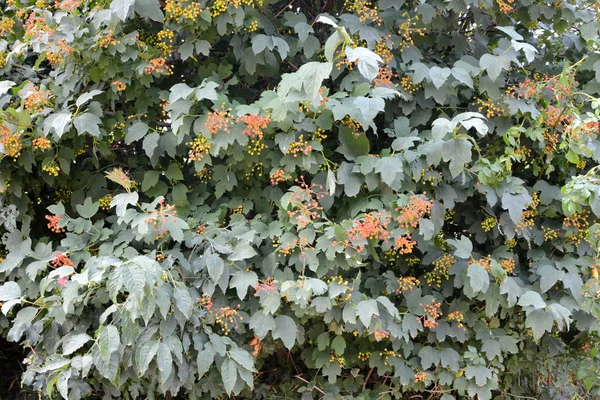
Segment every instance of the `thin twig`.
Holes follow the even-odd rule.
[[[274,17],[275,18],[277,17],[291,6],[296,0],[291,0],[288,4],[277,13]]]
[[[363,391],[366,389],[366,386],[371,375],[374,369],[374,367],[371,367],[366,376],[362,387]]]
[[[323,394],[324,396],[325,392],[317,386],[313,384],[305,379],[300,375],[296,375],[295,377],[300,380],[307,384],[312,385],[312,388],[316,390],[322,394]]]
[[[501,392],[501,394],[513,397],[513,398],[522,399],[534,400],[538,400],[537,398],[526,396],[522,396],[516,395],[506,392]]]

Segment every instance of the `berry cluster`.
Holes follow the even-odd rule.
[[[354,221],[354,226],[348,233],[349,238],[353,241],[368,240],[382,240],[386,241],[390,238],[390,234],[386,228],[391,220],[391,217],[382,213],[369,212],[371,213],[366,214],[360,219]]]
[[[14,26],[15,24],[15,20],[11,18],[7,17],[3,17],[0,21],[0,37],[6,37],[13,33]]]
[[[428,272],[426,275],[426,282],[431,285],[435,285],[439,287],[443,279],[448,279],[449,275],[448,270],[456,263],[456,259],[452,255],[448,254],[444,254],[433,262],[434,267],[432,271]]]
[[[489,216],[485,218],[485,219],[481,224],[482,229],[486,232],[488,232],[490,231],[496,226],[497,222],[496,218],[491,216]]]
[[[73,12],[78,9],[81,5],[81,1],[77,0],[66,0],[60,1],[56,0],[54,6],[58,9],[68,12]]]
[[[397,74],[393,73],[391,67],[387,66],[380,67],[377,75],[373,82],[374,87],[379,87],[392,88],[396,86],[392,81],[392,79],[397,78]]]
[[[425,29],[416,27],[419,20],[419,16],[409,17],[407,13],[403,13],[402,17],[407,18],[398,26],[398,32],[401,37],[403,41],[401,47],[404,49],[408,48],[410,45],[414,45],[414,40],[412,35],[415,34],[421,36],[425,36]]]
[[[388,339],[390,337],[390,333],[389,331],[385,331],[381,329],[375,329],[370,332],[373,334],[375,340],[378,342],[384,339]]]
[[[282,182],[285,182],[287,178],[286,179],[286,175],[285,170],[281,169],[278,169],[270,175],[270,179],[271,185],[275,186]]]
[[[515,260],[511,258],[506,258],[508,259],[504,259],[499,262],[500,267],[508,274],[510,274],[515,270],[516,264]]]
[[[110,209],[110,205],[112,201],[114,198],[111,194],[107,194],[99,199],[99,205],[101,210],[107,211]]]
[[[358,17],[360,22],[363,23],[370,21],[374,23],[379,26],[382,26],[382,21],[379,15],[379,11],[375,8],[372,8],[372,4],[370,1],[362,0],[345,0],[344,8],[350,12],[355,12]]]
[[[449,313],[447,317],[447,320],[457,322],[457,326],[462,329],[465,330],[463,322],[464,320],[464,314],[460,311],[454,311],[450,313]]]
[[[358,360],[363,362],[367,362],[370,358],[371,356],[371,352],[359,352],[357,356]]]
[[[514,5],[514,0],[496,0],[496,4],[498,5],[500,11],[504,14],[509,14],[513,12],[514,10],[513,3]]]
[[[32,140],[33,149],[43,151],[51,148],[51,144],[50,140],[45,137],[39,137]]]
[[[312,145],[308,144],[308,142],[304,139],[304,135],[300,134],[297,140],[291,143],[290,144],[287,151],[287,154],[292,155],[295,159],[299,153],[303,153],[305,155],[309,155],[312,151]]]
[[[116,80],[111,83],[112,88],[113,86],[117,92],[124,91],[127,87],[127,85],[120,80]]]
[[[211,144],[208,141],[206,137],[200,135],[196,137],[192,141],[185,144],[191,147],[188,152],[188,156],[189,160],[194,161],[201,161],[204,157],[204,156],[208,154],[211,148]]]
[[[166,0],[165,5],[165,18],[168,20],[172,20],[179,21],[180,19],[192,21],[196,20],[203,11],[199,2],[193,1],[170,0]]]
[[[414,288],[421,284],[420,283],[420,282],[417,278],[413,277],[400,277],[397,281],[399,286],[396,290],[397,293],[400,294],[408,292],[412,292]]]
[[[42,170],[50,175],[55,177],[59,175],[60,169],[59,165],[54,161],[51,161],[46,164],[42,166]]]
[[[341,368],[344,368],[345,364],[345,359],[343,356],[339,356],[334,353],[331,353],[330,356],[329,362],[332,363],[337,362]]]
[[[58,224],[62,218],[58,215],[53,216],[51,215],[46,215],[45,218],[48,222],[47,226],[52,232],[57,233],[61,233],[65,232],[65,228],[60,228]]]
[[[159,210],[153,210],[151,214],[148,216],[144,222],[152,225],[153,229],[158,232],[154,240],[160,240],[167,232],[165,225],[169,218],[175,218],[177,215],[174,205],[165,204],[164,199],[159,200]]]
[[[443,315],[441,311],[441,303],[434,300],[432,300],[431,304],[427,305],[420,304],[420,308],[422,306],[424,315],[420,317],[416,319],[423,322],[424,327],[431,329],[436,328],[439,324],[438,319]]]
[[[172,69],[167,63],[166,59],[162,57],[158,57],[160,58],[155,58],[150,60],[150,65],[144,68],[144,73],[148,75],[156,74],[159,75],[163,74],[168,75],[172,75]]]
[[[233,122],[232,113],[231,115],[232,108],[226,108],[223,103],[220,110],[215,110],[209,114],[205,123],[205,128],[213,134],[216,134],[222,130],[227,133],[231,133],[229,127]]]
[[[105,34],[100,36],[99,40],[98,41],[98,46],[101,48],[107,49],[111,46],[115,46],[121,42],[117,40],[116,41],[115,36],[113,31],[109,31]]]
[[[46,108],[51,107],[52,103],[52,93],[48,90],[41,90],[36,86],[32,86],[34,87],[30,88],[24,100],[24,108],[31,113],[34,114],[38,113],[42,111]]]
[[[241,116],[237,120],[237,122],[243,122],[246,126],[242,133],[247,136],[254,139],[254,138],[263,139],[264,135],[263,130],[267,128],[269,123],[272,121],[269,117],[261,115],[253,114],[249,114]]]
[[[341,121],[342,125],[346,126],[347,127],[356,135],[361,131],[362,127],[360,123],[355,119],[351,117],[347,114]]]
[[[259,297],[261,293],[265,292],[266,293],[277,293],[277,289],[275,287],[275,279],[269,277],[262,281],[259,281],[254,287],[255,292],[254,296]]]
[[[4,125],[0,125],[0,144],[3,145],[5,156],[12,157],[15,161],[20,156],[22,148],[22,143],[20,139],[20,135],[18,131],[11,132],[9,128]]]
[[[422,219],[427,214],[429,214],[433,205],[433,200],[418,196],[411,196],[408,205],[402,209],[397,208],[396,211],[400,212],[399,218],[397,216],[397,221],[402,228],[410,228],[408,227],[416,228]]]
[[[540,202],[539,197],[537,192],[532,194],[532,203],[528,204],[526,210],[523,211],[521,218],[518,222],[515,229],[518,231],[521,231],[529,227],[533,227],[535,223],[534,219],[539,213],[538,209]]]
[[[429,373],[424,371],[420,371],[420,372],[415,373],[414,382],[416,383],[423,382],[423,383],[430,379]]]
[[[377,42],[375,46],[374,53],[380,56],[384,63],[389,65],[392,61],[394,56],[390,48],[393,48],[394,43],[391,39],[391,35],[387,35],[386,37],[382,38]]]
[[[322,185],[313,184],[309,186],[304,180],[304,176],[300,176],[300,178],[295,180],[298,185],[291,187],[292,193],[290,203],[293,209],[294,210],[287,212],[289,219],[296,223],[300,229],[303,229],[314,220],[318,218],[323,208],[319,203],[319,200],[326,194],[320,191],[324,190]]]
[[[485,116],[488,118],[492,118],[496,116],[500,116],[505,115],[506,111],[500,102],[495,101],[490,99],[486,100],[479,98],[478,97],[475,101],[477,108],[478,112],[483,114],[485,111]]]
[[[73,262],[70,259],[67,255],[61,252],[58,252],[54,254],[54,259],[50,262],[53,267],[58,268],[56,267],[69,266],[74,266]]]
[[[401,78],[400,83],[400,87],[405,91],[410,94],[415,94],[418,89],[419,89],[420,85],[413,82],[410,76],[406,75]]]
[[[394,244],[396,249],[398,250],[400,254],[404,254],[403,255],[412,253],[413,249],[416,245],[416,241],[412,240],[411,233],[406,233],[408,234],[402,235],[400,236],[396,239]]]

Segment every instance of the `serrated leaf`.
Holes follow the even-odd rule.
[[[255,371],[254,364],[254,360],[251,354],[245,350],[237,347],[233,348],[229,351],[229,356],[237,363],[244,368],[251,371]]]
[[[228,358],[226,358],[221,365],[221,377],[223,381],[225,391],[229,394],[231,394],[235,386],[237,379],[237,367],[234,361]]]
[[[99,208],[99,202],[92,202],[91,198],[87,197],[89,198],[86,198],[83,204],[78,204],[76,205],[76,209],[80,216],[84,218],[89,219],[93,217],[97,212]]]
[[[149,131],[149,127],[146,123],[142,122],[136,122],[127,129],[127,133],[125,137],[125,142],[128,144],[143,138],[147,133]]]
[[[144,375],[148,369],[151,362],[157,354],[159,347],[159,341],[152,339],[142,343],[136,348],[135,359],[137,370],[140,376]]]
[[[132,6],[134,5],[134,0],[113,0],[110,5],[110,10],[122,21],[126,21]]]
[[[225,264],[222,258],[218,255],[211,252],[207,252],[204,256],[206,263],[207,269],[210,277],[214,282],[218,282],[220,278],[224,271]]]
[[[62,354],[66,356],[73,353],[82,347],[87,343],[93,339],[88,335],[84,333],[80,334],[70,335],[66,337],[62,344],[62,350],[63,348]]]
[[[185,317],[189,319],[192,313],[193,309],[193,302],[188,289],[184,284],[180,284],[175,287],[173,293],[173,297],[177,308]]]
[[[100,131],[99,127],[102,123],[99,117],[91,113],[86,112],[82,114],[75,117],[74,122],[75,127],[79,135],[86,133],[90,133],[94,137],[100,137]]]
[[[239,240],[234,248],[233,253],[228,256],[228,260],[233,261],[239,261],[251,258],[257,254],[254,248],[247,242],[243,240]]]
[[[474,263],[469,265],[467,269],[467,275],[469,278],[470,285],[472,289],[476,292],[481,292],[485,293],[489,286],[489,276],[488,271],[479,264]]]
[[[173,368],[173,361],[171,351],[167,343],[161,342],[159,346],[157,351],[156,360],[158,367],[159,377],[159,381],[161,385],[165,384],[172,372]]]
[[[530,290],[521,295],[517,304],[523,307],[533,306],[536,309],[541,309],[547,306],[539,293]]]
[[[269,314],[265,314],[263,311],[259,310],[254,313],[250,319],[249,326],[260,339],[262,339],[267,335],[269,331],[272,331],[276,329],[276,323],[274,318]]]

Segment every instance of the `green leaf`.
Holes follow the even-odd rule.
[[[463,172],[467,163],[471,162],[472,156],[471,151],[472,143],[464,139],[452,139],[443,144],[442,151],[444,161],[450,161],[449,167],[452,177],[455,178]]]
[[[87,197],[89,198],[86,198],[83,204],[78,204],[76,205],[76,209],[80,216],[84,218],[89,219],[93,217],[98,211],[99,207],[99,202],[92,202],[91,198]]]
[[[129,193],[122,193],[115,196],[111,202],[110,205],[111,208],[114,207],[116,208],[116,214],[121,217],[125,214],[127,205],[136,205],[139,198],[138,192],[133,192]]]
[[[127,133],[125,137],[125,142],[128,144],[141,139],[146,135],[149,130],[149,126],[143,122],[136,122],[127,129]]]
[[[173,361],[171,351],[169,347],[165,342],[161,342],[158,349],[156,357],[156,361],[158,366],[159,381],[161,385],[164,385],[173,371]]]
[[[100,131],[99,127],[102,123],[99,117],[93,114],[87,112],[82,114],[75,117],[74,122],[75,127],[79,135],[86,133],[90,133],[94,137],[100,137]]]
[[[143,376],[146,372],[151,362],[157,354],[159,347],[159,342],[153,339],[144,342],[137,346],[135,354],[135,360],[137,369],[139,376]]]
[[[379,70],[379,63],[384,63],[380,56],[368,49],[363,47],[355,47],[357,48],[346,47],[347,58],[349,62],[354,62],[358,60],[358,69],[362,76],[368,80],[371,81],[377,77]]]
[[[157,22],[162,22],[164,18],[164,15],[161,9],[161,5],[159,0],[135,0],[134,7],[135,12],[144,17],[147,17]]]
[[[330,76],[333,66],[331,62],[322,63],[316,62],[310,62],[301,66],[296,73],[298,81],[301,83],[302,87],[307,95],[308,99],[312,101],[316,98],[324,80]]]
[[[528,314],[525,320],[525,327],[532,329],[534,339],[539,340],[545,332],[551,332],[553,326],[554,320],[552,314],[544,310],[540,309],[536,309]]]
[[[66,356],[70,355],[82,347],[87,343],[93,339],[88,335],[84,333],[76,334],[67,336],[64,340],[62,344],[62,348],[63,350],[62,354]]]
[[[447,242],[451,245],[455,247],[454,255],[459,258],[466,259],[470,258],[473,250],[473,246],[470,240],[465,236],[461,236],[460,240],[448,239]]]
[[[231,394],[235,386],[237,379],[237,367],[234,361],[228,358],[226,358],[221,365],[221,375],[226,393]]]
[[[360,111],[356,118],[363,127],[367,127],[372,123],[374,119],[379,113],[384,111],[385,105],[384,99],[380,98],[357,97],[352,104]]]
[[[100,355],[105,362],[109,362],[111,355],[119,350],[120,344],[120,336],[117,328],[113,325],[102,325],[99,330],[97,341],[98,346]]]
[[[421,366],[423,369],[427,369],[433,365],[435,366],[440,363],[440,352],[430,346],[424,346],[419,350],[418,355],[421,360]]]
[[[550,265],[545,265],[538,269],[536,273],[540,276],[540,288],[543,294],[544,293],[551,289],[558,281],[562,280],[565,275],[564,271],[560,271]]]
[[[467,269],[467,275],[469,278],[470,285],[474,292],[481,292],[485,293],[489,286],[489,275],[486,269],[478,264],[474,263],[469,265]]]
[[[126,20],[130,12],[131,7],[134,5],[134,0],[113,0],[110,5],[110,10],[122,21]]]
[[[332,342],[331,343],[331,347],[335,352],[339,356],[343,355],[346,347],[346,342],[343,336],[336,336]]]
[[[220,278],[224,271],[224,267],[225,265],[223,259],[218,255],[211,252],[207,252],[204,256],[209,275],[213,282],[218,282]]]
[[[230,282],[230,287],[235,288],[239,299],[242,300],[246,297],[248,288],[250,286],[255,287],[258,283],[258,278],[257,274],[253,271],[239,271],[232,275]]]
[[[367,329],[369,328],[373,315],[379,316],[379,311],[378,306],[376,300],[372,299],[367,299],[369,300],[364,300],[357,304],[355,311],[361,322]]]
[[[254,360],[251,354],[245,350],[240,348],[236,347],[229,350],[229,356],[237,363],[244,368],[251,371],[256,371],[254,364]]]
[[[228,256],[228,260],[233,261],[239,261],[251,258],[257,255],[256,251],[249,243],[243,240],[239,240],[234,248],[233,253]]]
[[[297,327],[295,322],[290,316],[280,315],[275,318],[275,323],[276,327],[272,332],[273,339],[281,339],[286,348],[291,349],[294,345],[296,340],[297,332]]]
[[[249,322],[249,326],[260,339],[262,339],[267,335],[269,331],[272,331],[276,329],[276,322],[274,318],[269,314],[267,314],[260,310],[258,310],[251,317]]]
[[[437,66],[433,66],[429,71],[429,75],[434,85],[438,89],[443,85],[451,74],[450,68],[441,68]]]
[[[216,353],[212,345],[208,344],[209,345],[205,345],[202,351],[198,352],[197,361],[198,373],[199,377],[203,377],[210,369],[214,361]]]
[[[479,365],[473,366],[474,365],[465,368],[465,376],[469,379],[474,379],[477,386],[483,386],[487,384],[487,381],[492,379],[491,370],[484,366]]]
[[[529,290],[520,296],[519,300],[517,304],[523,307],[533,306],[536,309],[541,309],[546,307],[546,304],[539,293],[534,291]]]
[[[144,177],[142,183],[142,191],[145,192],[154,187],[158,183],[161,172],[159,171],[154,171],[150,170],[152,171],[147,171],[144,173]]]
[[[178,284],[173,292],[173,297],[177,308],[188,320],[192,314],[193,308],[193,302],[188,289],[184,284]]]
[[[403,166],[402,160],[397,157],[392,156],[390,157],[381,157],[377,162],[375,169],[376,172],[381,174],[382,181],[388,185],[388,186],[392,186],[392,184],[396,179],[398,175],[402,176]]]
[[[0,288],[0,301],[3,302],[20,298],[22,293],[19,284],[15,282],[10,281],[4,283]]]

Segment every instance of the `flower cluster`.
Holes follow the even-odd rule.
[[[429,214],[433,205],[433,200],[418,196],[411,196],[408,205],[402,209],[395,209],[401,213],[397,219],[397,221],[402,228],[410,228],[408,227],[416,228],[422,219],[427,214]]]
[[[495,217],[489,216],[485,218],[485,219],[481,224],[482,229],[486,232],[488,232],[490,231],[497,225],[497,221]]]
[[[47,226],[52,232],[57,233],[61,233],[65,232],[65,229],[59,227],[59,223],[61,219],[60,215],[46,215],[45,218],[48,222]]]
[[[55,177],[59,175],[60,169],[60,168],[57,163],[53,160],[42,166],[42,170],[50,175]]]
[[[477,107],[477,111],[483,114],[485,111],[485,116],[488,118],[492,118],[496,116],[500,116],[505,115],[506,112],[503,106],[498,101],[490,100],[491,99],[485,100],[478,97],[475,101]]]
[[[424,327],[431,329],[436,328],[439,324],[438,319],[443,315],[441,311],[441,303],[434,300],[432,300],[431,304],[427,305],[420,304],[420,308],[422,306],[424,315],[420,317],[417,317],[417,319],[423,322]]]
[[[400,254],[408,254],[412,253],[413,249],[416,245],[416,241],[412,240],[412,237],[410,233],[408,233],[404,235],[401,235],[396,239],[394,244],[396,249],[398,250]]]
[[[51,144],[50,140],[45,137],[37,137],[39,138],[35,138],[32,140],[32,144],[34,149],[43,151],[51,148]]]
[[[192,141],[185,144],[191,147],[188,152],[188,156],[189,160],[194,161],[201,161],[204,157],[204,156],[208,154],[211,148],[211,144],[208,141],[206,137],[200,135],[196,137]]]

